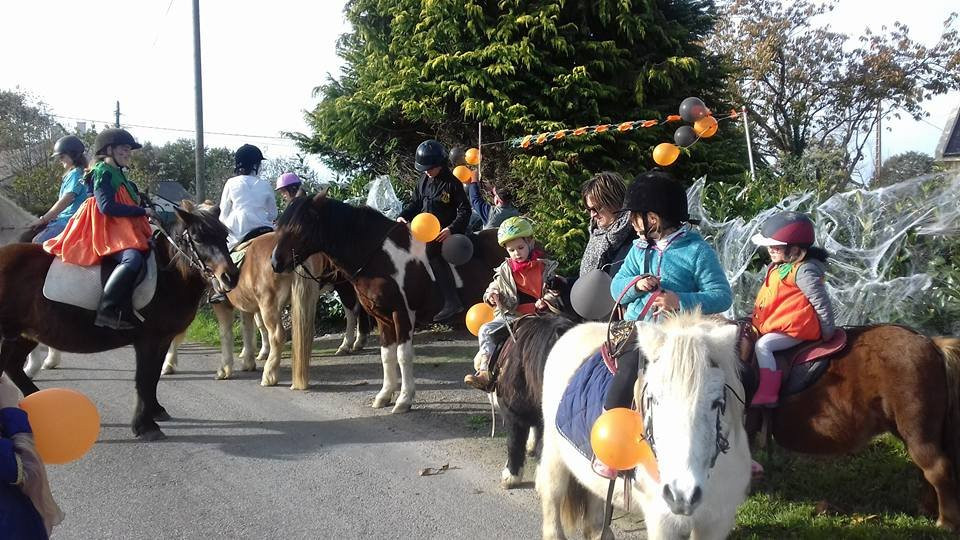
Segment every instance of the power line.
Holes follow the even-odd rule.
[[[250,134],[208,131],[204,130],[204,134],[226,136],[260,139],[268,139],[280,141],[295,145],[296,143],[289,138],[278,136],[258,135]],[[195,133],[194,129],[188,129],[167,127],[138,124],[124,122],[125,126],[174,132]],[[50,116],[61,119],[105,124],[110,125],[110,121],[51,114]]]

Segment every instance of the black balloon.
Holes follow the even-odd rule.
[[[462,234],[453,234],[446,239],[442,244],[441,249],[442,256],[450,263],[457,266],[467,263],[472,258],[474,250],[473,244],[467,236]]]
[[[596,269],[581,277],[575,282],[571,290],[570,298],[573,309],[582,317],[587,320],[606,320],[615,306],[615,302],[611,294],[610,289],[612,280],[610,276],[600,269]]]
[[[465,159],[465,148],[457,146],[450,150],[449,155],[449,160],[451,164],[451,167],[454,167],[462,165],[467,165]]]
[[[680,127],[675,131],[674,140],[677,145],[681,147],[687,147],[695,143],[698,137],[692,127],[684,125]]]
[[[682,101],[679,110],[679,114],[684,121],[692,123],[707,115],[708,109],[701,99],[694,97],[688,97]]]

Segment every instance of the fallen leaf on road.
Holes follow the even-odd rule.
[[[449,463],[447,463],[438,468],[426,468],[418,470],[418,476],[432,476],[441,474],[446,471],[450,469]]]

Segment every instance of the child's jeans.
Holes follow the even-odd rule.
[[[755,343],[755,351],[758,361],[759,367],[763,369],[773,370],[777,370],[777,364],[774,356],[774,352],[790,348],[802,342],[803,341],[781,333],[772,332],[761,336]]]
[[[479,348],[483,358],[483,364],[478,368],[485,371],[489,368],[488,363],[494,352],[495,352],[496,344],[494,340],[494,334],[504,328],[510,322],[514,319],[510,317],[497,316],[489,322],[481,326],[478,334]]]

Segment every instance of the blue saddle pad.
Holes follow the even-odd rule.
[[[602,414],[604,401],[613,377],[603,361],[599,351],[586,360],[575,373],[563,394],[556,414],[556,426],[560,433],[587,459],[593,458],[590,436],[592,427],[597,418]]]

